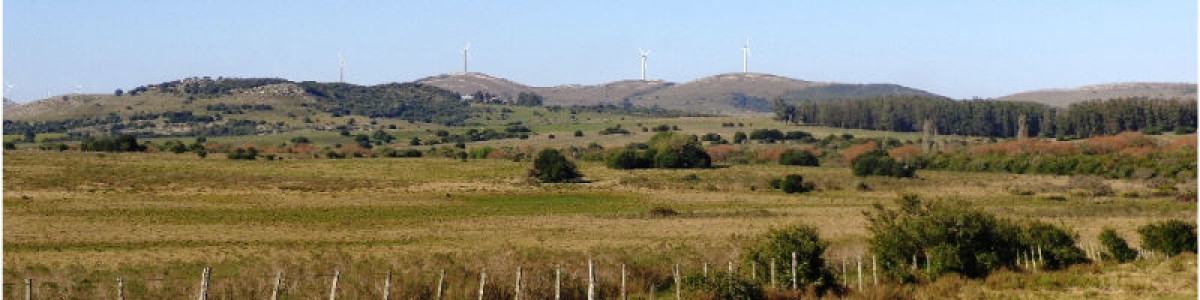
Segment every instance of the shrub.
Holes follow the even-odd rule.
[[[915,271],[920,267],[924,269],[923,274],[933,279],[948,273],[957,273],[970,278],[981,278],[1002,267],[1013,267],[1021,247],[1019,238],[1020,228],[1008,221],[972,208],[965,202],[944,203],[940,202],[922,203],[916,195],[904,195],[897,200],[899,208],[889,209],[878,203],[873,206],[873,211],[864,212],[868,222],[868,230],[872,235],[868,240],[871,251],[879,260],[885,276],[904,282],[915,282],[920,274]]]
[[[15,150],[16,148],[15,143],[11,142],[4,142],[3,147],[4,145],[4,150]]]
[[[779,164],[784,165],[811,166],[819,166],[819,159],[809,151],[789,149],[781,154],[779,158]]]
[[[682,281],[683,287],[691,293],[688,299],[757,300],[766,299],[759,285],[744,278],[728,273],[717,273],[713,275],[706,276],[702,274],[692,274],[684,277]]]
[[[259,151],[255,148],[251,147],[247,148],[243,148],[239,147],[232,152],[226,155],[228,159],[241,160],[253,160],[257,158]]]
[[[804,225],[794,225],[778,229],[771,229],[761,237],[761,241],[747,249],[745,259],[750,262],[762,266],[769,265],[772,259],[786,271],[782,272],[781,282],[790,282],[792,277],[791,271],[792,253],[796,254],[797,263],[796,270],[797,283],[801,287],[812,286],[819,293],[823,294],[830,291],[839,292],[841,291],[830,269],[828,269],[822,256],[828,246],[828,242],[820,238],[818,231],[815,227]],[[761,268],[757,277],[766,279],[768,270]]]
[[[639,153],[639,152],[631,148],[624,148],[619,150],[612,152],[605,156],[605,165],[610,168],[615,169],[630,169],[649,168],[653,166],[653,162]]]
[[[574,133],[574,137],[583,137],[584,135],[582,131],[578,130],[577,129]]]
[[[1141,237],[1143,248],[1164,253],[1170,256],[1173,256],[1183,252],[1191,252],[1195,253],[1197,249],[1197,236],[1195,224],[1190,223],[1179,220],[1169,220],[1148,224],[1141,227],[1137,230]]]
[[[1087,259],[1083,251],[1075,245],[1076,236],[1066,230],[1044,222],[1034,221],[1026,225],[1020,237],[1025,249],[1034,249],[1041,248],[1044,267],[1050,270],[1064,269],[1070,265],[1084,263]]]
[[[747,140],[747,136],[744,132],[740,132],[740,131],[735,133],[733,139],[733,143],[737,144],[741,144],[743,143]]]
[[[86,140],[81,143],[80,150],[85,151],[121,152],[140,152],[146,150],[145,146],[138,144],[136,138],[130,135],[120,135],[120,136]]]
[[[1131,249],[1124,238],[1120,237],[1112,228],[1106,228],[1099,234],[1098,238],[1103,247],[1109,252],[1104,254],[1107,258],[1116,260],[1121,263],[1131,261],[1136,258],[1137,254],[1135,250]]]
[[[649,143],[650,149],[654,151],[653,162],[655,168],[707,168],[711,167],[711,158],[701,146],[696,136],[680,134],[673,132],[660,132],[650,139]]]
[[[539,152],[534,159],[534,169],[531,170],[531,177],[535,177],[542,182],[567,182],[576,180],[582,176],[577,170],[576,165],[565,158],[558,150],[552,149],[547,149]]]
[[[801,193],[811,191],[816,187],[810,182],[804,182],[802,176],[797,174],[790,174],[781,179],[775,179],[770,182],[770,186],[775,189],[779,189],[787,193]]]
[[[915,167],[897,162],[881,150],[876,150],[858,156],[851,162],[853,172],[855,176],[880,176],[903,177],[913,177],[915,174]]]
[[[678,215],[678,212],[671,208],[665,207],[655,207],[651,209],[649,213],[651,217],[667,217],[674,216]]]

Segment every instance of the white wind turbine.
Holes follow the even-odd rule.
[[[639,48],[638,53],[641,59],[641,79],[642,81],[646,81],[646,74],[647,60],[648,56],[651,52],[647,50],[643,50]]]
[[[470,51],[471,44],[468,42],[462,50],[463,62],[463,74],[468,73],[468,62],[470,59],[470,55],[469,51]]]
[[[77,95],[81,94],[82,89],[82,85],[77,84],[75,87],[75,94]]]
[[[5,98],[10,98],[11,96],[11,91],[14,86],[14,84],[5,82]]]
[[[344,71],[346,63],[343,54],[340,52],[338,52],[339,66],[339,81],[340,83],[344,83]]]
[[[744,45],[742,49],[743,55],[743,73],[747,73],[748,71],[748,59],[751,55],[749,43],[749,37],[747,37]]]

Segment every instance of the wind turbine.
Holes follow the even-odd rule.
[[[647,50],[643,50],[639,48],[638,53],[641,59],[641,79],[642,81],[646,81],[646,72],[647,60],[648,56],[651,52]]]
[[[464,74],[468,73],[468,61],[470,60],[470,56],[469,51],[471,46],[472,45],[468,42],[462,50],[463,60],[463,72]]]
[[[14,86],[12,83],[5,82],[5,96],[6,98],[10,98],[11,96],[11,91]]]
[[[339,81],[340,83],[344,83],[344,71],[346,62],[342,53],[338,51],[339,67]]]
[[[81,94],[82,86],[82,85],[77,84],[75,87],[75,94],[77,95]]]
[[[748,71],[748,58],[749,58],[751,54],[750,55],[749,37],[747,37],[744,45],[742,49],[743,55],[743,73],[747,73]]]

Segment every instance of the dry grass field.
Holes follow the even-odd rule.
[[[436,158],[310,159],[235,161],[215,155],[203,160],[192,154],[139,153],[125,154],[17,150],[4,152],[4,276],[6,300],[23,294],[22,280],[30,277],[40,298],[115,298],[117,277],[123,278],[129,299],[182,298],[196,293],[202,267],[213,266],[212,296],[221,299],[265,298],[278,271],[285,272],[285,299],[307,299],[326,296],[332,272],[341,271],[340,295],[347,299],[379,298],[386,272],[395,271],[393,294],[403,299],[428,297],[441,270],[446,270],[447,299],[475,298],[480,269],[487,268],[490,295],[507,295],[517,267],[523,267],[530,296],[548,295],[555,264],[563,266],[569,299],[582,294],[588,257],[597,261],[603,294],[616,294],[620,263],[629,266],[631,292],[639,299],[653,286],[662,297],[670,297],[670,266],[677,262],[688,272],[698,272],[706,263],[719,270],[769,228],[801,223],[816,226],[832,246],[826,257],[834,262],[866,252],[863,211],[875,202],[890,205],[899,193],[915,193],[926,199],[961,199],[981,209],[1011,219],[1040,219],[1078,232],[1081,245],[1095,245],[1098,231],[1111,226],[1137,246],[1136,226],[1163,219],[1195,219],[1196,203],[1151,196],[1149,187],[1134,181],[1109,181],[1119,196],[1083,197],[1067,188],[1067,177],[1055,176],[921,171],[915,179],[857,178],[845,167],[795,167],[774,165],[737,165],[701,170],[611,170],[598,163],[579,162],[588,184],[538,184],[525,178],[531,163],[505,160],[456,160]],[[1196,258],[1191,254],[1169,259],[1140,260],[1130,264],[1089,264],[1053,273],[1000,272],[983,281],[947,278],[921,286],[886,285],[852,293],[850,297],[992,298],[1196,298]],[[768,180],[795,172],[816,183],[817,192],[791,196],[766,187]],[[650,214],[655,207],[671,208],[680,214],[666,217]],[[1008,192],[1012,187],[1035,191],[1031,196]]]

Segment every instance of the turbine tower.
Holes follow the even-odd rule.
[[[75,87],[75,94],[77,95],[81,94],[82,86],[82,85],[77,84]]]
[[[462,50],[463,62],[463,74],[468,73],[468,61],[470,60],[470,56],[469,51],[471,46],[469,42],[468,42]]]
[[[346,62],[345,61],[344,57],[341,52],[338,52],[339,66],[339,81],[340,83],[344,83],[344,71]]]
[[[11,91],[14,86],[12,83],[7,83],[6,81],[5,86],[5,92],[4,97],[6,98],[10,98],[11,96]]]
[[[641,59],[641,79],[642,81],[646,81],[646,72],[647,60],[648,56],[651,52],[647,50],[643,50],[639,48],[638,53]]]
[[[747,37],[744,45],[742,49],[743,55],[743,73],[747,73],[748,71],[748,59],[750,56],[750,54],[749,37]]]

